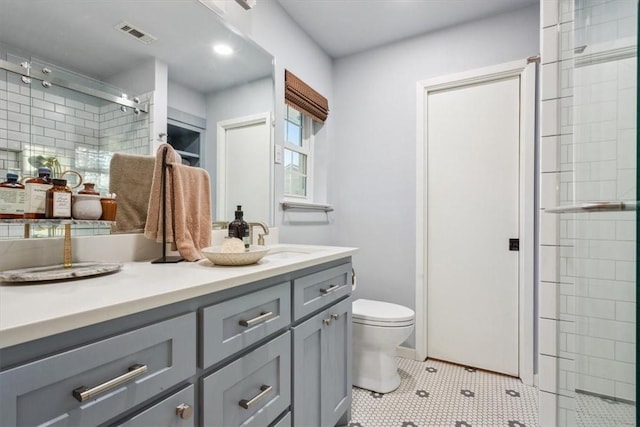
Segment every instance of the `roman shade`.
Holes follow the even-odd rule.
[[[329,111],[328,104],[328,100],[288,70],[285,70],[285,103],[307,115],[314,120],[322,123],[326,120]]]

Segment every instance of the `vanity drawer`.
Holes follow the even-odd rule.
[[[206,368],[258,341],[288,326],[291,320],[291,302],[289,281],[275,286],[248,294],[202,309],[202,334],[201,367]]]
[[[190,386],[166,398],[121,424],[116,424],[116,426],[125,427],[145,427],[156,426],[179,427],[194,427],[196,415],[194,412],[195,401],[194,392],[194,385]]]
[[[291,427],[292,425],[292,419],[291,412],[287,412],[287,413],[284,417],[274,424],[273,423],[272,427]]]
[[[202,395],[203,425],[227,427],[244,426],[267,426],[289,407],[291,399],[291,382],[290,378],[291,366],[291,333],[287,332],[277,338],[261,346],[239,359],[203,379]]]
[[[351,293],[351,263],[345,264],[302,277],[294,280],[293,291],[293,308],[294,320],[297,320],[307,315],[319,310]]]
[[[97,425],[151,398],[155,395],[195,374],[196,318],[192,313],[154,324],[10,369],[0,373],[0,426],[58,425],[73,426],[88,426]]]

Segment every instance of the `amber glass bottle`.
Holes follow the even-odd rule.
[[[71,219],[72,192],[66,185],[67,181],[63,179],[53,179],[53,185],[46,193],[46,203],[45,214],[46,218],[57,219]]]
[[[0,219],[22,219],[24,214],[25,193],[24,186],[16,181],[18,180],[18,175],[13,173],[7,173],[5,182],[0,183]]]
[[[243,220],[243,213],[242,208],[239,204],[235,213],[235,220],[231,222],[228,226],[228,236],[237,238],[243,241],[246,250],[248,250],[250,245],[249,238],[250,234],[249,227],[248,223]]]
[[[51,171],[48,167],[40,167],[38,170],[38,177],[29,179],[25,181],[25,197],[24,218],[29,219],[41,219],[45,218],[46,198],[46,192],[52,186]]]

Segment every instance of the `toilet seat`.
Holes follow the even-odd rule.
[[[352,318],[353,322],[365,325],[388,327],[396,327],[413,326],[415,314],[413,310],[403,306],[391,303],[364,299],[358,299],[352,303]]]

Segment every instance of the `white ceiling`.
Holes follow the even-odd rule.
[[[271,56],[254,43],[227,28],[214,13],[195,0],[62,0],[58,1],[26,0],[0,0],[0,43],[6,45],[9,52],[20,55],[24,52],[52,64],[104,81],[121,72],[131,70],[154,57],[167,64],[170,79],[194,90],[206,93],[271,75],[273,69]],[[123,20],[157,37],[157,41],[147,45],[113,28]],[[224,42],[236,48],[235,56],[220,57],[213,54],[212,45],[217,42]]]
[[[277,0],[295,22],[332,57],[337,58],[450,26],[539,3],[538,0]]]
[[[104,81],[116,74],[131,69],[152,58],[156,58],[168,65],[170,79],[198,91],[206,93],[269,75],[273,69],[271,56],[254,43],[225,27],[214,13],[195,0],[0,0],[0,43],[7,45],[19,55],[21,50],[43,60]],[[539,0],[277,0],[294,20],[332,57],[339,57],[444,27],[537,3]],[[113,26],[124,20],[159,38],[155,43],[145,45],[115,30]],[[220,58],[211,54],[211,44],[221,40],[235,45],[240,54],[230,58]],[[263,3],[276,0],[258,0],[257,8]]]

